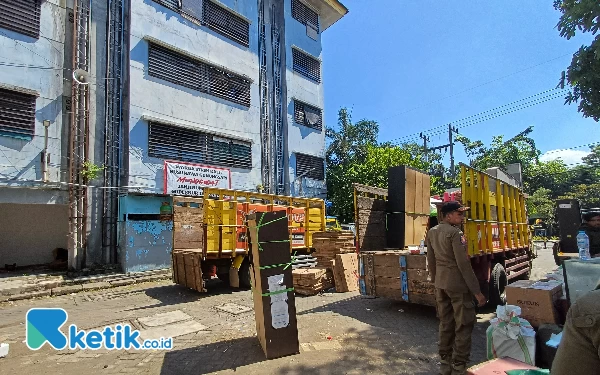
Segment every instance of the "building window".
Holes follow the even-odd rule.
[[[25,35],[35,38],[39,38],[40,26],[41,0],[2,0],[0,3],[0,27]]]
[[[245,20],[222,7],[209,0],[204,0],[203,9],[203,22],[206,26],[222,35],[235,41],[246,47],[249,47],[249,23]]]
[[[149,122],[148,151],[149,156],[163,159],[230,167],[248,169],[252,169],[251,143],[232,139],[185,128],[153,122]]]
[[[314,81],[319,83],[321,82],[320,61],[294,48],[293,51],[293,69],[297,72],[306,77]]]
[[[149,43],[149,48],[148,75],[182,86],[206,93],[246,107],[250,107],[250,81],[242,76],[226,71],[218,67],[207,64],[153,43]]]
[[[179,11],[179,7],[180,1],[178,0],[154,0],[155,2],[175,11]]]
[[[324,159],[317,157],[304,154],[296,153],[296,177],[307,177],[316,180],[325,180]]]
[[[319,15],[299,0],[292,0],[292,17],[298,21],[303,24],[311,27],[315,29],[318,34],[319,32]]]
[[[168,8],[176,11],[186,16],[196,23],[203,25],[228,38],[246,47],[249,47],[249,22],[225,8],[210,0],[153,0],[156,2]]]
[[[316,108],[303,103],[296,100],[294,100],[294,118],[296,123],[319,130],[322,130],[322,113],[321,109]]]
[[[36,96],[25,94],[0,88],[0,134],[9,136],[33,138],[35,127],[35,114]]]

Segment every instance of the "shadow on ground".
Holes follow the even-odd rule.
[[[188,373],[205,374],[226,370],[230,370],[244,374],[347,374],[377,373],[382,374],[434,374],[438,364],[435,357],[423,352],[420,346],[405,348],[395,342],[394,337],[382,337],[382,333],[375,328],[360,332],[359,339],[342,340],[340,350],[318,350],[304,351],[300,354],[270,360],[266,360],[257,337],[248,337],[208,344],[186,349],[171,351],[165,354],[160,375],[171,375]]]
[[[194,302],[214,295],[233,294],[237,292],[243,291],[246,289],[237,289],[229,287],[227,284],[218,280],[208,280],[206,285],[207,292],[201,292],[176,284],[164,285],[145,289],[145,294],[149,297],[159,302],[152,305],[129,309],[126,311],[145,310],[159,307],[170,306]]]
[[[230,370],[245,374],[362,374],[367,373],[390,374],[435,374],[438,368],[437,341],[438,322],[434,308],[378,298],[374,299],[354,295],[341,300],[326,302],[327,296],[310,297],[316,300],[297,300],[299,334],[303,347],[302,353],[278,359],[266,360],[256,336],[208,344],[169,352],[165,355],[161,375],[188,373],[206,374],[217,371]],[[473,339],[472,363],[485,361],[485,331],[488,322],[480,322],[475,329]],[[331,342],[319,334],[320,330],[331,329]],[[314,303],[320,306],[305,308],[301,306]],[[334,322],[335,328],[328,325],[328,321]],[[315,342],[320,345],[312,346]]]

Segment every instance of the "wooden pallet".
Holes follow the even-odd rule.
[[[193,289],[200,292],[206,292],[202,275],[201,264],[202,254],[202,250],[186,250],[181,249],[177,250],[173,250],[172,254],[173,266],[173,282],[180,285]]]

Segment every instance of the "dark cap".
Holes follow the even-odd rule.
[[[466,207],[460,204],[459,202],[455,201],[451,201],[443,204],[441,208],[441,212],[443,216],[455,211],[462,211],[460,212],[466,211],[470,209],[470,207]]]

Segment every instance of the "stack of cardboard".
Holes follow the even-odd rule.
[[[354,253],[349,254],[337,254],[334,267],[334,276],[336,291],[339,292],[349,292],[358,290],[358,255]]]
[[[426,255],[414,255],[407,251],[399,250],[392,250],[381,252],[361,252],[363,266],[360,283],[365,295],[373,295],[425,305],[435,306],[435,287],[428,279]]]
[[[326,268],[306,268],[304,269],[296,269],[292,270],[294,290],[298,293],[304,295],[314,295],[325,289],[330,289],[333,285],[333,274],[331,270]]]
[[[355,253],[356,249],[354,243],[354,235],[352,231],[330,231],[328,232],[317,232],[313,234],[313,246],[316,251],[312,254],[317,260],[319,266],[333,269],[336,254]]]
[[[251,273],[257,335],[267,359],[299,353],[299,347],[295,301],[292,276],[291,257],[291,245],[289,241],[289,237],[287,216],[285,210],[275,212],[259,213],[248,215],[248,225],[251,241]],[[256,223],[267,223],[261,225]]]

